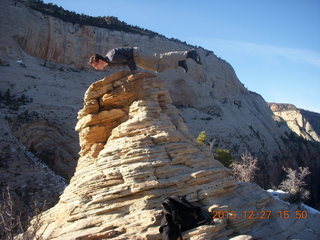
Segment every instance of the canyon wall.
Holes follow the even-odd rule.
[[[233,212],[233,216],[215,218],[211,224],[206,224],[183,233],[183,239],[197,240],[206,239],[229,239],[246,234],[247,239],[270,239],[277,240],[306,237],[310,240],[318,239],[320,232],[316,226],[320,223],[320,214],[309,214],[306,219],[281,219],[279,212],[285,211],[293,217],[296,211],[306,211],[303,207],[298,210],[296,205],[288,205],[282,201],[273,199],[271,195],[254,184],[247,183],[239,184],[231,177],[230,170],[214,159],[204,146],[196,145],[177,109],[172,105],[172,101],[163,81],[152,73],[121,71],[107,76],[91,85],[85,93],[83,108],[79,111],[76,129],[79,133],[81,150],[76,172],[56,205],[41,215],[43,225],[36,233],[46,239],[97,239],[160,240],[161,204],[166,197],[174,195],[186,196],[187,199],[207,213],[217,211]],[[249,219],[244,212],[254,212],[255,217]],[[266,210],[270,213],[269,217],[260,217]]]
[[[313,141],[320,142],[319,131],[320,122],[320,118],[319,114],[303,110],[298,108],[291,104],[268,103],[270,108],[274,114],[284,120],[290,129],[299,136],[307,140]]]
[[[22,104],[17,109],[3,103],[0,116],[4,122],[3,128],[8,134],[1,137],[5,140],[10,136],[16,139],[44,161],[56,173],[68,179],[73,175],[78,158],[78,136],[74,131],[77,113],[81,107],[83,94],[91,83],[112,72],[124,69],[108,69],[104,72],[97,72],[88,68],[87,63],[88,57],[94,53],[104,54],[110,49],[121,46],[138,46],[156,52],[191,49],[188,45],[159,36],[151,37],[145,35],[128,33],[95,27],[69,23],[28,8],[18,1],[2,0],[0,4],[0,64],[0,86],[3,94],[9,88],[11,95],[19,97],[24,96],[33,100]],[[189,70],[186,75],[182,69],[172,70],[157,74],[166,84],[174,105],[180,110],[180,114],[194,138],[205,129],[209,141],[214,141],[214,147],[229,148],[235,158],[247,150],[259,159],[260,171],[257,181],[263,186],[277,186],[283,178],[283,166],[292,167],[309,166],[313,174],[309,181],[312,182],[313,204],[318,202],[317,190],[320,180],[316,173],[320,170],[318,148],[291,137],[292,132],[285,122],[275,121],[275,117],[265,101],[259,94],[248,91],[238,79],[231,65],[211,52],[201,48],[197,48],[202,61],[201,67],[191,60],[187,60]]]

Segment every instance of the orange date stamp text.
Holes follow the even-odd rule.
[[[254,211],[250,210],[241,211],[229,210],[231,211],[221,210],[212,210],[212,218],[215,219],[246,219],[250,220],[259,219],[264,220],[273,218],[288,219],[307,219],[309,215],[309,213],[305,210],[302,211],[298,210],[292,212],[285,210],[280,211],[258,210]]]

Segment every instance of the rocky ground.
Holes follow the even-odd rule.
[[[81,103],[78,99],[78,92],[84,92],[86,88],[91,82],[86,80],[86,76],[95,76],[99,79],[99,74],[92,72],[83,72],[66,66],[49,63],[45,66],[43,61],[25,54],[22,64],[13,59],[0,66],[0,127],[1,134],[0,149],[0,173],[1,195],[5,192],[8,185],[15,205],[15,211],[23,213],[24,217],[31,213],[31,208],[33,201],[45,202],[48,208],[57,202],[58,198],[73,174],[77,162],[79,149],[78,136],[74,130],[77,112],[81,107]]]
[[[172,101],[163,81],[154,75],[143,72],[132,74],[127,71],[120,71],[92,84],[85,93],[83,110],[79,111],[76,129],[80,132],[81,151],[76,171],[70,183],[61,196],[59,203],[42,215],[43,227],[37,232],[47,239],[150,239],[154,240],[161,239],[158,228],[161,220],[161,204],[165,197],[173,195],[186,195],[187,199],[205,211],[233,211],[236,217],[227,216],[215,219],[214,224],[202,226],[183,233],[183,239],[228,239],[245,233],[249,239],[282,239],[306,237],[310,240],[319,238],[320,234],[317,226],[320,222],[320,214],[306,214],[305,219],[299,219],[295,214],[306,210],[303,206],[289,205],[279,200],[275,200],[271,195],[254,184],[245,183],[239,184],[231,177],[230,170],[214,159],[207,149],[195,143],[177,109],[172,105]],[[282,218],[281,212],[291,215],[290,219]],[[254,217],[247,217],[248,212],[253,212]],[[266,212],[270,213],[268,217],[260,215]]]
[[[77,113],[82,106],[84,93],[90,84],[119,69],[101,72],[89,70],[86,61],[90,55],[95,52],[103,54],[111,48],[121,46],[140,46],[157,52],[190,49],[188,45],[160,37],[151,38],[147,36],[116,31],[95,27],[69,23],[27,8],[23,4],[8,0],[2,0],[0,4],[0,109],[1,152],[0,159],[0,180],[2,193],[8,184],[19,210],[25,211],[34,198],[42,201],[47,200],[50,206],[58,201],[58,196],[65,186],[61,178],[68,182],[73,175],[77,164],[80,149],[78,135],[74,129],[77,123]],[[312,192],[312,203],[315,207],[320,198],[319,191],[320,148],[317,142],[310,143],[299,137],[289,129],[286,122],[274,116],[267,104],[261,96],[246,89],[237,77],[231,65],[205,49],[198,48],[203,65],[199,66],[191,60],[186,61],[190,70],[186,75],[181,69],[168,71],[157,75],[165,82],[174,105],[179,109],[179,113],[194,138],[205,129],[209,140],[215,140],[215,147],[229,149],[235,158],[247,150],[259,159],[260,171],[258,181],[262,186],[277,186],[283,178],[283,166],[296,168],[300,166],[309,166],[313,174],[308,180],[309,188]]]

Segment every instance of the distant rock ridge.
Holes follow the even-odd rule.
[[[276,111],[294,110],[298,110],[298,109],[295,105],[287,103],[277,103],[272,102],[268,103],[268,104],[270,108],[273,112]]]
[[[302,109],[300,109],[301,112],[304,117],[309,121],[317,135],[320,136],[320,113],[318,113]]]
[[[270,108],[276,116],[281,118],[277,120],[281,121],[283,119],[287,124],[290,129],[299,136],[307,140],[315,141],[320,143],[320,130],[319,132],[320,124],[320,114],[309,112],[298,108],[292,104],[274,103],[268,103]],[[319,131],[315,131],[316,128]]]
[[[154,75],[146,72],[131,73],[127,71],[120,71],[92,84],[85,93],[83,109],[79,111],[76,128],[79,133],[81,151],[76,171],[57,204],[42,215],[43,228],[38,231],[46,239],[119,239],[137,240],[141,239],[160,240],[159,228],[161,216],[161,203],[165,197],[176,194],[186,196],[188,200],[204,209],[213,210],[235,211],[239,217],[215,219],[215,225],[204,225],[183,233],[184,239],[227,239],[245,233],[259,239],[285,239],[303,234],[308,236],[310,240],[320,236],[319,229],[315,227],[320,221],[320,216],[313,215],[302,222],[296,219],[284,220],[279,218],[279,211],[287,211],[293,215],[297,208],[273,199],[271,195],[254,184],[239,184],[231,177],[227,168],[213,158],[206,150],[195,144],[176,108],[172,105],[172,101],[163,81]],[[263,220],[245,218],[241,213],[251,211],[258,214],[265,210],[272,211],[272,218]]]

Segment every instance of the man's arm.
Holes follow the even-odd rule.
[[[107,53],[106,58],[108,58],[109,62],[109,65],[112,66],[127,65],[130,69],[132,71],[137,69],[137,67],[134,61],[133,53],[133,49],[131,48],[116,48],[111,50]]]
[[[133,58],[133,56],[131,60],[130,58],[127,63],[127,65],[130,69],[132,71],[136,70],[137,68],[136,64]]]

